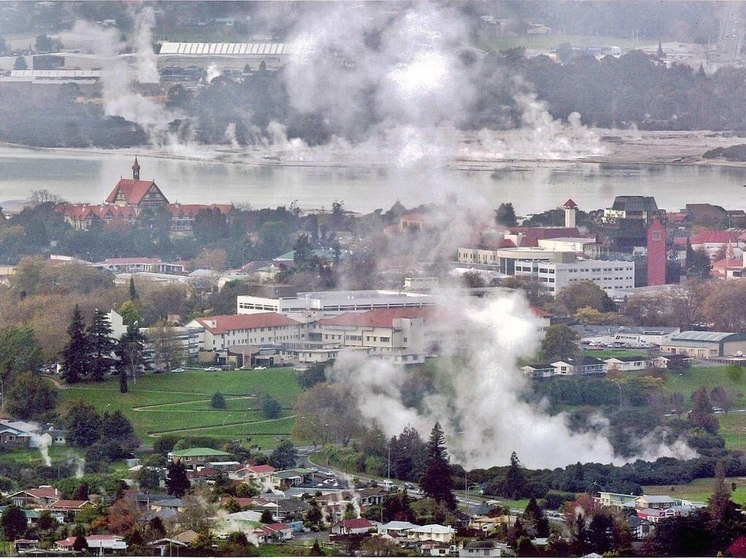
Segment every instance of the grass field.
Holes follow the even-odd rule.
[[[667,495],[675,498],[679,498],[706,503],[714,491],[715,478],[702,478],[685,485],[669,486],[644,486],[643,488],[645,495]],[[746,478],[740,477],[726,478],[727,484],[736,483],[736,489],[732,492],[731,499],[738,504],[746,504]]]
[[[274,447],[281,439],[289,437],[293,427],[292,404],[300,391],[294,371],[290,369],[268,369],[260,371],[232,371],[210,372],[199,370],[188,370],[183,373],[147,374],[139,377],[135,383],[130,383],[128,392],[121,395],[117,379],[102,383],[68,386],[60,390],[60,406],[63,410],[73,402],[80,399],[92,404],[101,412],[118,410],[131,420],[137,436],[147,445],[159,436],[169,434],[188,436],[204,435],[224,440],[237,439],[264,447]],[[265,418],[261,408],[261,398],[265,393],[273,397],[284,407],[281,417],[270,420]],[[212,409],[211,398],[217,391],[224,395],[227,405],[226,409]]]
[[[746,378],[734,381],[726,375],[727,366],[696,366],[681,373],[669,373],[667,382],[664,386],[664,390],[671,393],[676,392],[682,393],[689,404],[692,394],[701,386],[706,386],[709,392],[716,386],[721,386],[736,396],[733,408],[727,415],[722,413],[717,415],[720,425],[719,434],[726,440],[726,449],[746,450],[746,412],[739,411],[746,409]]]

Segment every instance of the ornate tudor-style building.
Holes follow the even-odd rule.
[[[64,214],[65,221],[80,230],[88,230],[96,223],[100,223],[104,228],[124,230],[131,228],[146,209],[155,213],[164,212],[170,221],[170,234],[174,237],[185,236],[191,234],[194,221],[198,213],[203,210],[217,211],[226,216],[234,209],[231,204],[188,204],[170,203],[154,180],[140,180],[140,164],[136,157],[132,167],[132,179],[121,178],[107,197],[104,203],[99,205],[62,203],[57,206],[57,211]]]

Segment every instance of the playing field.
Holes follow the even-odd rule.
[[[161,435],[196,436],[208,436],[227,441],[237,439],[243,444],[259,445],[264,448],[276,446],[279,441],[290,436],[294,421],[292,405],[300,390],[293,369],[269,369],[258,371],[248,370],[210,372],[195,369],[180,373],[146,374],[129,383],[129,392],[120,394],[118,380],[110,380],[103,383],[65,386],[60,390],[60,406],[62,413],[75,400],[81,399],[95,406],[100,412],[120,410],[132,423],[138,437],[147,445]],[[262,412],[261,397],[268,393],[281,404],[283,409],[280,418],[267,419]],[[226,409],[214,409],[211,405],[212,396],[218,391],[225,397]]]

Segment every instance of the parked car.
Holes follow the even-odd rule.
[[[180,373],[185,372],[185,369],[183,367],[179,367],[171,370],[172,373]]]
[[[254,370],[264,370],[267,368],[264,366],[257,366],[252,369]]]
[[[204,368],[204,371],[211,371],[209,372],[216,371],[220,371],[221,369],[220,367],[214,366],[211,366]]]

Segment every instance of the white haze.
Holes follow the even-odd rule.
[[[456,461],[468,468],[483,468],[507,463],[512,452],[516,452],[526,466],[533,468],[554,468],[577,462],[622,463],[628,461],[615,455],[606,433],[608,425],[601,415],[595,418],[595,429],[586,433],[572,432],[567,426],[565,413],[551,416],[540,406],[526,402],[519,396],[528,382],[517,368],[516,359],[533,357],[539,345],[538,325],[523,296],[503,294],[490,299],[468,299],[452,291],[442,293],[448,333],[441,355],[446,359],[454,357],[453,364],[437,382],[438,389],[425,397],[420,410],[405,406],[403,388],[410,373],[403,368],[381,360],[367,359],[355,353],[341,354],[330,373],[332,380],[352,384],[361,413],[371,425],[378,424],[388,436],[398,435],[408,424],[426,438],[437,420],[445,431],[449,451]],[[660,433],[642,442],[645,450],[634,458],[653,459],[663,456],[690,458],[696,455],[683,441],[667,447]]]
[[[310,147],[299,138],[288,138],[284,126],[273,122],[265,135],[248,118],[243,124],[255,146],[244,153],[245,161],[252,161],[252,151],[271,151],[281,162],[322,164],[368,164],[404,166],[423,163],[444,166],[460,159],[499,161],[507,159],[573,159],[605,153],[605,148],[593,133],[580,124],[580,116],[572,116],[568,125],[554,120],[529,86],[513,76],[496,74],[482,65],[479,53],[471,65],[464,64],[459,57],[466,51],[471,52],[468,26],[457,10],[436,2],[414,3],[398,11],[386,9],[383,3],[320,3],[309,9],[287,38],[299,53],[289,58],[283,74],[291,106],[303,112],[321,111],[340,133],[323,146]],[[185,116],[166,109],[157,99],[145,95],[139,86],[158,82],[157,59],[152,47],[155,16],[152,7],[132,8],[133,33],[124,41],[117,30],[78,20],[71,33],[60,35],[64,41],[72,41],[101,57],[104,106],[107,115],[123,117],[144,127],[155,149],[180,157],[208,158],[215,155],[209,148],[195,144],[193,130]],[[508,85],[521,114],[520,128],[507,133],[485,129],[466,134],[455,127],[464,117],[487,79],[494,84]],[[215,62],[207,69],[208,83],[221,72]],[[178,118],[185,122],[177,133],[168,132],[168,125]],[[273,10],[277,19],[287,17],[284,5]],[[239,153],[234,137],[227,132],[226,143]],[[273,6],[263,16],[271,24]],[[380,122],[370,126],[371,114]]]

